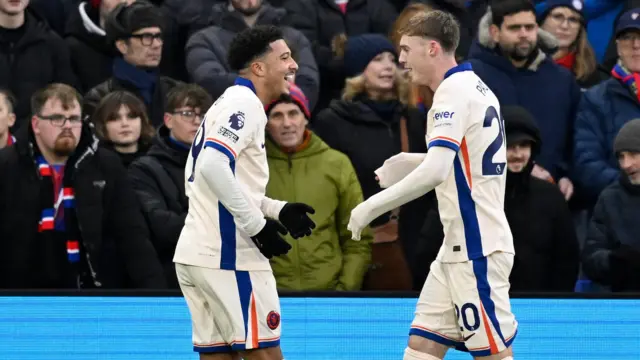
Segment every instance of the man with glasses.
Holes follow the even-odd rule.
[[[0,245],[3,249],[0,259],[0,288],[62,289],[95,288],[109,289],[120,288],[162,288],[166,286],[159,261],[152,245],[134,192],[127,180],[126,171],[115,154],[97,146],[98,140],[93,136],[89,125],[82,121],[81,104],[82,98],[76,90],[64,84],[52,84],[34,94],[31,100],[32,116],[30,126],[25,127],[24,139],[10,147],[0,150],[0,174],[11,174],[0,178]]]
[[[147,154],[136,160],[129,168],[129,176],[142,205],[145,216],[150,229],[152,242],[157,251],[164,269],[168,285],[178,289],[175,267],[172,260],[176,245],[182,229],[188,209],[188,200],[185,194],[184,171],[191,144],[200,125],[204,114],[211,105],[212,100],[208,93],[198,85],[188,85],[179,85],[172,89],[168,95],[166,111],[164,117],[164,124],[159,128],[157,136]]]
[[[125,3],[120,4],[109,14],[105,26],[106,35],[109,43],[114,44],[120,55],[114,59],[112,77],[92,89],[87,93],[83,107],[84,113],[90,115],[103,97],[111,91],[120,90],[125,90],[137,95],[146,104],[148,116],[153,126],[157,128],[164,123],[164,116],[165,100],[169,91],[180,82],[173,79],[160,75],[158,69],[162,57],[163,41],[164,18],[160,9],[147,1],[141,0],[131,4]]]

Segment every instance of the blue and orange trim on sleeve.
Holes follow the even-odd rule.
[[[456,152],[460,149],[460,142],[452,138],[444,136],[437,136],[435,137],[430,139],[428,144],[428,148],[430,148],[436,146],[445,147],[450,149]]]
[[[237,156],[236,152],[229,146],[223,142],[217,139],[213,138],[206,138],[205,143],[205,148],[210,147],[211,147],[221,152],[226,155],[229,159],[232,162],[236,160]]]

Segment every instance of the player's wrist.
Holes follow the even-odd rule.
[[[253,223],[249,224],[245,230],[245,231],[249,237],[253,237],[257,235],[265,226],[267,222],[265,218],[264,217],[260,217],[255,221]]]

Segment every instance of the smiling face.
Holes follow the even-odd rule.
[[[429,51],[429,40],[423,38],[419,36],[408,36],[406,35],[401,38],[399,47],[400,49],[399,62],[410,78],[412,83],[416,85],[429,85],[432,81],[434,66],[428,53]]]
[[[371,91],[388,91],[394,89],[397,67],[395,60],[395,56],[389,52],[385,52],[380,54],[379,54],[370,61],[363,73],[366,88]]]
[[[265,82],[266,88],[271,90],[271,99],[275,100],[283,94],[288,94],[290,86],[293,81],[295,74],[298,69],[298,65],[291,55],[291,51],[285,41],[281,39],[270,43],[271,50],[264,57],[261,61],[264,65],[263,77]]]
[[[521,141],[513,144],[509,144],[507,148],[507,162],[508,170],[514,173],[519,173],[523,171],[529,162],[531,155],[532,144],[528,141]]]

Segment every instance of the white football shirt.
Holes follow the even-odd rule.
[[[269,177],[269,172],[264,144],[267,119],[262,103],[255,93],[255,89],[248,79],[238,78],[234,86],[229,87],[216,101],[207,112],[196,135],[185,167],[186,193],[189,199],[189,210],[174,254],[174,262],[189,265],[230,270],[271,270],[268,259],[262,255],[247,233],[243,231],[232,214],[219,200],[203,178],[198,176],[202,161],[197,161],[200,154],[207,148],[212,148],[226,155],[229,159],[231,168],[247,202],[257,216],[263,216],[261,207]]]
[[[445,181],[436,187],[439,211],[445,237],[437,258],[441,262],[461,262],[481,258],[497,251],[514,253],[512,234],[504,212],[504,201],[506,181],[506,140],[499,102],[494,94],[473,71],[469,63],[463,63],[448,71],[434,95],[433,105],[428,113],[427,134],[427,143],[429,148],[440,146],[449,148],[457,152],[453,169]]]

